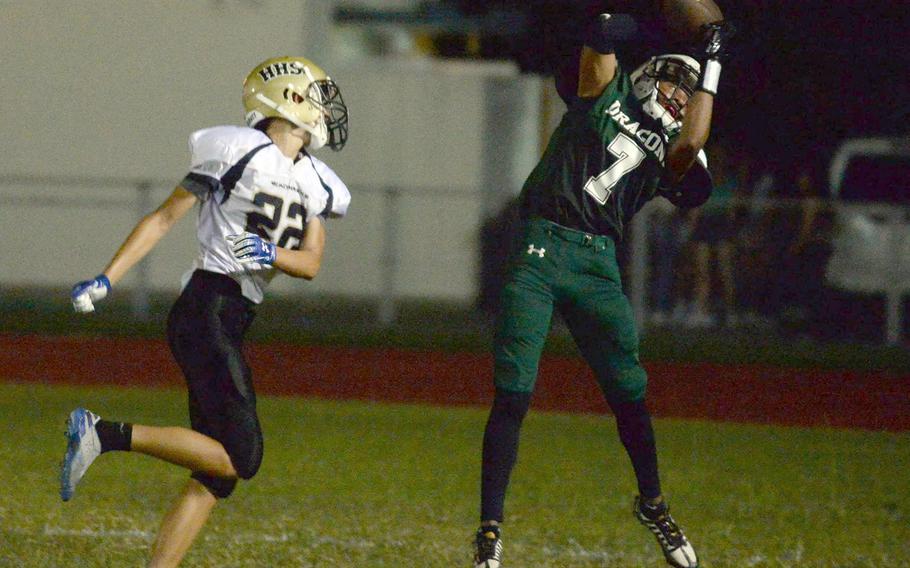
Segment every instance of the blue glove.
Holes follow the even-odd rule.
[[[257,263],[265,265],[269,265],[273,264],[276,258],[276,245],[263,239],[254,233],[246,232],[242,234],[228,235],[226,238],[230,245],[233,256],[241,263]]]
[[[105,298],[111,290],[111,285],[107,275],[101,274],[91,280],[82,281],[73,286],[71,293],[71,299],[74,309],[78,313],[88,313],[94,311],[94,302],[98,301]]]

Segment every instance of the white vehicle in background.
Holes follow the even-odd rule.
[[[826,270],[826,281],[829,286],[854,293],[881,294],[886,298],[885,340],[890,344],[898,343],[903,330],[904,296],[910,293],[910,137],[904,138],[859,138],[845,141],[833,155],[829,170],[829,184],[836,214],[836,226],[832,253]]]

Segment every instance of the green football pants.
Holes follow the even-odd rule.
[[[631,304],[622,289],[614,241],[608,237],[583,233],[536,217],[526,224],[523,239],[512,260],[504,289],[494,342],[494,377],[497,388],[515,392],[532,392],[537,378],[539,360],[549,331],[554,307],[562,315],[581,353],[593,370],[599,385],[610,404],[644,400],[647,376],[639,361],[638,340]]]

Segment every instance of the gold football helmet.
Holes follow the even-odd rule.
[[[322,69],[306,58],[300,57],[282,56],[269,59],[259,64],[248,74],[243,84],[243,100],[246,124],[251,127],[269,117],[281,117],[306,130],[312,135],[307,147],[314,150],[327,145],[334,150],[340,150],[348,139],[348,116],[347,109],[337,85]]]

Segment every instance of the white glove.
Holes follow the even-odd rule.
[[[71,298],[74,309],[77,313],[89,313],[94,311],[94,302],[104,299],[112,288],[109,279],[103,273],[93,279],[80,282],[73,286],[71,293]]]

